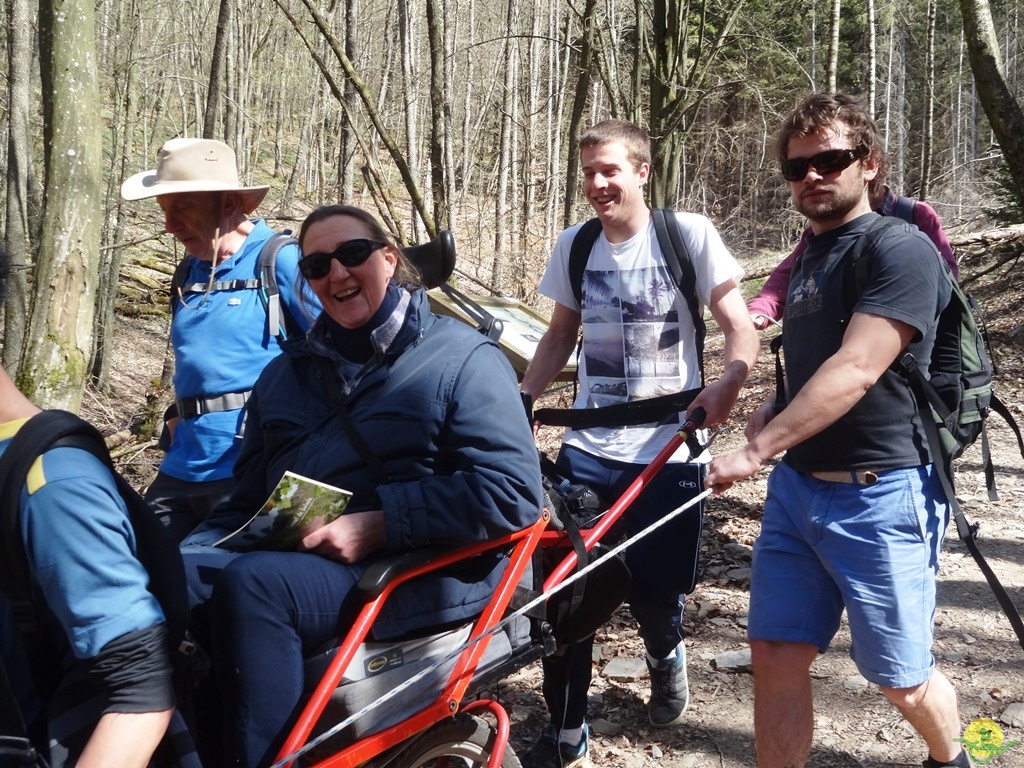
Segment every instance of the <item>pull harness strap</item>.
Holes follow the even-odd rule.
[[[541,408],[534,411],[534,419],[548,426],[562,426],[574,429],[588,429],[598,427],[614,428],[659,422],[671,415],[684,412],[703,388],[696,388],[677,393],[596,408],[579,409]]]

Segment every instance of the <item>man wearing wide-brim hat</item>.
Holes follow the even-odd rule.
[[[265,197],[269,186],[244,186],[239,181],[234,151],[222,142],[204,139],[171,139],[160,148],[157,169],[133,175],[122,183],[121,194],[127,201],[155,197],[164,214],[166,229],[187,251],[175,275],[171,293],[171,338],[175,359],[175,405],[169,410],[163,442],[168,449],[157,477],[145,495],[175,537],[180,540],[231,492],[233,467],[243,426],[243,406],[261,369],[279,352],[280,337],[307,331],[312,318],[302,302],[315,308],[315,298],[300,302],[296,287],[299,250],[293,242],[278,250],[273,271],[278,285],[280,311],[267,300],[267,288],[258,264],[261,251],[275,233],[263,220],[249,220],[249,215]]]

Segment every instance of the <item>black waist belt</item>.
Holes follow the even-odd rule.
[[[251,389],[241,392],[228,393],[221,395],[205,397],[188,398],[176,401],[177,415],[181,418],[193,418],[203,414],[242,409],[246,403],[251,393]]]

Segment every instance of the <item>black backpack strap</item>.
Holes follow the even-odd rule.
[[[1017,439],[1018,445],[1022,458],[1024,458],[1024,437],[1012,414],[1004,403],[993,392],[991,396],[990,409],[1000,415],[1011,429]]]
[[[870,256],[878,242],[891,227],[897,226],[901,227],[905,226],[904,220],[889,216],[881,216],[875,220],[864,234],[857,238],[844,258],[845,270],[843,281],[843,291],[847,323],[852,313],[857,301],[870,281],[870,260]]]
[[[683,239],[677,219],[671,209],[653,209],[652,214],[656,235],[665,260],[674,282],[685,299],[689,308],[695,330],[695,343],[702,387],[705,383],[704,366],[704,345],[706,334],[706,326],[697,292],[696,274],[691,257]]]
[[[911,390],[913,391],[939,479],[956,524],[958,536],[964,543],[985,577],[997,600],[1008,619],[1023,650],[1024,648],[1024,621],[1006,591],[978,548],[977,541],[978,524],[970,523],[957,501],[951,478],[951,456],[943,447],[936,423],[929,415],[929,398],[923,385],[928,382],[919,374],[910,377]]]
[[[577,304],[582,304],[582,291],[583,277],[589,258],[592,249],[602,231],[602,226],[599,219],[593,218],[583,224],[577,232],[571,244],[568,267],[570,284]]]
[[[0,766],[39,766],[39,756],[29,737],[21,710],[8,676],[4,662],[0,658]]]
[[[290,229],[280,233],[275,233],[267,239],[262,247],[257,260],[257,273],[260,284],[259,296],[267,312],[269,333],[280,342],[285,340],[288,336],[301,334],[301,327],[280,300],[280,292],[276,276],[276,258],[281,249],[293,245],[297,246],[298,242],[291,234]]]
[[[775,373],[776,389],[774,407],[776,413],[782,412],[788,404],[788,396],[786,390],[786,384],[784,368],[782,358],[783,334],[778,334],[770,340],[770,351],[774,354],[775,360]]]
[[[384,464],[368,444],[359,432],[343,401],[343,395],[336,379],[333,365],[329,359],[320,355],[312,355],[317,370],[316,374],[323,382],[331,406],[335,411],[350,441],[362,458],[381,484],[389,484],[392,480],[391,476]]]
[[[177,310],[179,305],[182,301],[182,288],[189,273],[190,269],[190,257],[186,256],[178,262],[173,273],[169,293],[169,304],[172,316]]]

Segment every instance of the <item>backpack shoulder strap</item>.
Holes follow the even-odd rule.
[[[57,410],[42,411],[28,420],[17,431],[0,460],[0,544],[3,554],[0,570],[0,586],[10,599],[16,624],[23,631],[34,631],[36,622],[31,603],[32,588],[27,558],[24,550],[20,520],[20,494],[30,469],[38,458],[56,442],[74,433],[95,433],[95,438],[102,443],[102,439],[92,426],[69,412]]]
[[[907,196],[897,195],[895,199],[892,213],[890,215],[912,224],[914,223],[914,212],[917,201],[913,198]]]
[[[169,304],[172,316],[177,309],[181,299],[180,295],[182,287],[188,275],[190,266],[189,261],[190,257],[187,255],[179,261],[174,270],[169,291]]]
[[[848,323],[858,300],[870,281],[870,258],[866,258],[874,249],[878,241],[891,226],[903,226],[903,220],[882,214],[870,227],[867,231],[856,240],[846,255],[843,279],[843,298],[845,310],[844,323]],[[775,406],[777,411],[781,411],[788,403],[784,385],[785,377],[781,354],[783,338],[780,334],[772,340],[771,349],[775,357],[776,379],[776,389]]]
[[[656,235],[666,263],[675,283],[686,301],[690,311],[695,330],[695,341],[701,377],[701,384],[705,384],[703,352],[706,333],[706,326],[697,293],[696,273],[691,256],[687,248],[675,214],[671,209],[653,209],[652,214]]]
[[[937,423],[933,419],[923,418],[924,429],[932,455],[937,458],[934,462],[934,467],[937,474],[956,526],[958,536],[965,545],[985,577],[996,599],[1010,623],[1020,645],[1024,650],[1024,620],[995,573],[982,554],[977,542],[978,524],[970,522],[957,501],[951,478],[951,459],[940,438]],[[912,390],[922,413],[927,413],[929,402],[922,386],[911,385]]]
[[[290,334],[294,335],[301,332],[298,324],[280,300],[280,292],[276,277],[276,258],[282,248],[292,245],[298,245],[298,241],[292,236],[290,229],[280,233],[275,233],[266,240],[260,251],[257,262],[257,272],[261,286],[259,295],[267,312],[269,332],[281,343]]]
[[[848,320],[857,301],[866,288],[870,280],[870,255],[874,250],[878,242],[891,227],[904,226],[905,220],[890,216],[880,216],[865,233],[856,240],[845,258],[845,269],[843,287],[844,303]]]
[[[583,277],[591,251],[602,230],[601,221],[597,218],[593,218],[583,224],[577,232],[570,247],[569,264],[569,277],[574,296],[579,305],[582,301],[582,291]]]

